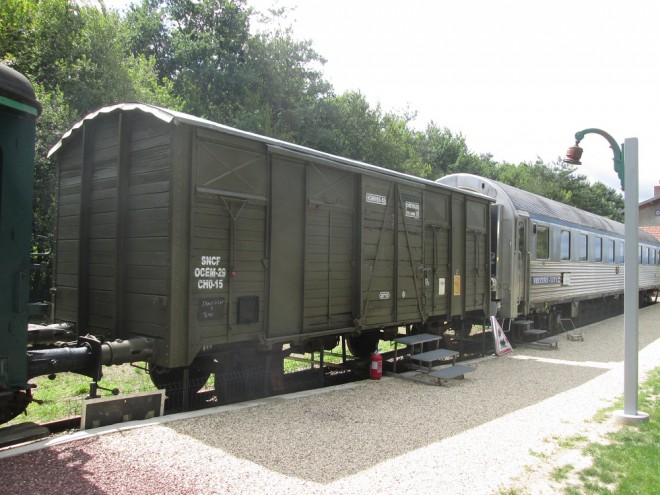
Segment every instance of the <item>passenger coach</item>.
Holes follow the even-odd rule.
[[[546,313],[553,308],[564,317],[590,319],[589,312],[602,312],[621,307],[624,288],[624,228],[623,224],[499,182],[468,174],[455,174],[441,178],[439,182],[466,190],[482,193],[494,199],[495,203],[491,208],[492,235],[491,240],[491,272],[493,279],[493,300],[497,305],[497,312],[501,318],[514,318]],[[639,257],[640,269],[639,292],[641,300],[647,300],[660,289],[660,242],[651,235],[639,230]]]

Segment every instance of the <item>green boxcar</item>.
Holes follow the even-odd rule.
[[[24,76],[5,65],[0,64],[0,423],[7,421],[24,410],[29,401],[29,388],[27,384],[27,360],[26,356],[30,270],[31,262],[30,258],[32,227],[32,200],[34,163],[35,121],[41,109],[31,85]]]
[[[56,261],[56,318],[77,323],[78,331],[112,338],[151,337],[155,343],[154,365],[169,369],[189,366],[196,357],[206,354],[216,357],[243,349],[271,349],[285,343],[298,344],[343,334],[355,336],[404,324],[453,321],[487,313],[489,294],[489,198],[232,128],[176,112],[137,103],[103,108],[75,125],[52,150],[59,165]]]

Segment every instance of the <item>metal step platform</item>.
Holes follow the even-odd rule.
[[[439,345],[439,341],[442,340],[442,336],[425,333],[420,334],[410,335],[394,339],[394,354],[393,371],[396,373],[398,346],[400,343],[411,347],[410,352],[413,355],[415,351],[415,346],[419,346],[419,350],[421,351],[424,343],[436,342],[436,349]]]
[[[535,348],[548,348],[558,350],[558,339],[554,337],[548,337],[546,338],[537,340],[529,342],[519,342],[518,345],[521,346]]]
[[[438,335],[425,333],[406,336],[395,339],[393,374],[390,376],[395,376],[399,378],[429,384],[434,384],[441,385],[441,380],[458,379],[463,379],[465,373],[474,371],[474,367],[464,365],[460,364],[456,364],[456,359],[460,352],[439,347],[433,350],[422,352],[423,344],[435,342],[437,347],[443,337]],[[410,359],[420,364],[413,366],[423,373],[420,377],[400,375],[396,375],[397,348],[398,344],[403,344],[410,347]],[[449,364],[448,366],[440,367],[434,369],[434,363],[438,363],[443,364]],[[415,353],[415,346],[419,346],[418,349],[420,352]],[[429,382],[429,378],[436,380]]]
[[[529,336],[534,336],[538,337],[547,333],[547,330],[539,329],[529,329],[524,332],[524,335]]]
[[[437,361],[442,361],[451,358],[452,360],[452,364],[455,364],[455,360],[459,353],[448,349],[441,349],[443,348],[412,355],[410,357],[411,359],[419,362],[424,365],[428,366],[428,370],[429,374],[432,371],[433,363]]]
[[[465,373],[471,372],[475,370],[473,367],[460,364],[456,364],[451,366],[446,367],[435,370],[428,373],[429,376],[438,379],[438,384],[441,385],[441,380],[458,379],[463,379]]]

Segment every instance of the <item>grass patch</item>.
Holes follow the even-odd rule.
[[[583,435],[575,435],[569,437],[563,438],[555,436],[551,437],[557,442],[558,447],[569,449],[575,449],[578,445],[586,443],[589,439]]]
[[[639,410],[650,414],[650,421],[636,426],[624,426],[615,432],[608,434],[608,444],[592,443],[587,446],[584,452],[593,458],[593,466],[578,473],[582,487],[573,487],[565,492],[570,495],[612,494],[619,495],[656,495],[660,486],[660,413],[660,403],[658,399],[660,392],[660,368],[656,368],[642,385],[639,395]],[[610,415],[615,406],[607,409]]]
[[[570,473],[574,468],[570,463],[566,465],[554,468],[550,474],[551,478],[555,481],[559,483],[565,481]]]
[[[530,449],[529,452],[529,454],[539,459],[543,460],[547,460],[549,456],[545,453],[535,451]]]
[[[505,489],[501,489],[498,491],[498,495],[524,495],[526,492],[519,488],[507,488]]]
[[[20,415],[12,420],[7,425],[29,422],[44,423],[77,416],[81,414],[82,402],[89,393],[90,378],[74,373],[59,373],[53,381],[45,376],[38,377],[30,381],[37,386],[31,391],[34,398],[44,402],[41,404],[33,403],[28,408],[25,414]],[[104,376],[99,384],[105,388],[111,389],[118,388],[121,393],[126,393],[156,390],[148,374],[142,369],[129,365],[103,367]],[[111,395],[109,391],[99,390],[98,394],[103,397]]]

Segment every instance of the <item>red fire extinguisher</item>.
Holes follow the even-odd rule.
[[[382,376],[382,356],[377,351],[372,354],[371,355],[370,379],[374,380],[380,380]]]

